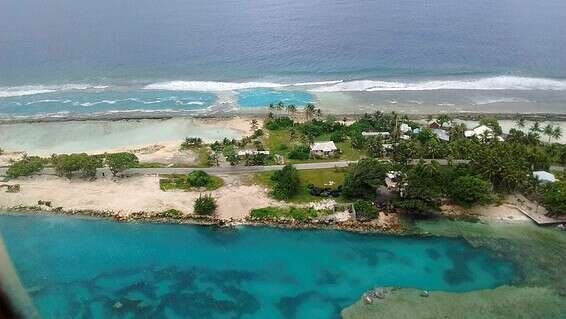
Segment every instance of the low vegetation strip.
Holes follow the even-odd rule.
[[[160,189],[164,191],[175,190],[193,191],[204,190],[211,191],[219,188],[224,185],[224,181],[220,177],[208,175],[208,174],[202,171],[194,171],[187,175],[178,174],[164,175],[159,180]]]
[[[318,211],[312,208],[303,208],[293,207],[289,208],[269,207],[264,208],[253,209],[250,214],[251,218],[262,219],[291,219],[299,221],[305,221],[309,219],[327,215],[332,212],[330,211],[320,210]]]

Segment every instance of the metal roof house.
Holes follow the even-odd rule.
[[[325,141],[323,142],[316,142],[311,145],[311,154],[318,156],[329,156],[334,155],[337,153],[338,149],[334,143],[333,141]]]

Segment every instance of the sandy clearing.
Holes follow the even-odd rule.
[[[102,178],[92,181],[75,180],[71,181],[51,176],[37,176],[30,178],[21,178],[10,182],[10,184],[20,184],[22,190],[18,193],[7,193],[0,190],[0,208],[5,209],[20,206],[36,206],[39,200],[52,201],[52,207],[61,207],[65,210],[80,210],[111,211],[123,216],[136,212],[159,212],[169,209],[177,209],[186,214],[192,214],[194,201],[199,196],[200,192],[192,192],[176,191],[164,192],[159,189],[159,178],[155,176],[139,176],[122,179]],[[217,190],[210,192],[217,200],[218,205],[217,216],[222,219],[239,219],[247,216],[252,208],[281,205],[276,201],[269,198],[265,189],[256,185],[243,185],[236,176],[223,176],[227,184]]]

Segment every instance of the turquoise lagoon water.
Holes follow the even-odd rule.
[[[105,220],[38,215],[0,215],[0,230],[21,278],[42,315],[49,318],[337,318],[341,309],[355,302],[365,290],[377,286],[399,286],[433,290],[464,291],[495,287],[516,279],[513,264],[495,256],[485,249],[477,249],[460,239],[402,237],[385,235],[366,235],[335,231],[311,230],[286,230],[264,227],[241,227],[234,231],[200,226],[132,223],[121,223]]]
[[[137,146],[166,142],[178,142],[189,136],[199,137],[208,142],[230,138],[240,138],[243,133],[220,125],[211,125],[203,126],[189,118],[173,118],[164,120],[149,119],[139,120],[97,121],[75,121],[63,122],[23,123],[0,125],[0,144],[5,149],[10,150],[25,151],[31,155],[49,155],[53,153],[65,153],[104,150],[125,147],[131,148]]]
[[[281,101],[287,104],[294,104],[298,106],[302,106],[315,101],[314,96],[307,92],[303,91],[289,90],[257,89],[249,89],[238,92],[238,102],[240,106],[247,107],[264,107],[270,104],[275,104]]]

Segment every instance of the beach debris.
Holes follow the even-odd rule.
[[[428,297],[430,296],[430,292],[426,290],[423,290],[420,295],[422,297]]]
[[[389,291],[385,288],[378,287],[368,291],[363,294],[362,299],[367,304],[371,304],[376,299],[385,299],[386,295]]]
[[[21,188],[20,189],[20,184],[12,184],[14,185],[8,184],[2,184],[1,183],[0,188],[5,187],[6,187],[6,192],[9,193],[16,193],[20,192]]]
[[[52,202],[50,201],[37,200],[39,201],[37,202],[39,206],[43,206],[41,205],[45,206],[50,207],[52,206]]]

